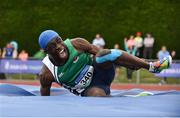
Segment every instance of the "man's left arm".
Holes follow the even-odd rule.
[[[86,40],[82,38],[75,38],[71,40],[73,45],[78,51],[82,51],[87,52],[91,54],[95,55],[99,52],[99,48],[94,45],[91,44]]]

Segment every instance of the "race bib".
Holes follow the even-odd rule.
[[[85,88],[89,86],[92,80],[94,70],[93,66],[87,65],[86,64],[78,76],[75,81],[75,85],[74,87],[68,86],[67,85],[62,83],[61,85],[65,88],[69,90],[71,92],[77,95],[80,95],[85,89]]]
[[[75,84],[74,88],[79,89],[83,89],[90,85],[90,84],[92,80],[94,70],[93,66],[87,65],[85,65],[85,66],[75,81],[76,86]]]

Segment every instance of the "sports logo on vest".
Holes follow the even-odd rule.
[[[65,74],[61,72],[58,76],[60,78]]]
[[[79,59],[78,55],[77,57],[74,57],[73,59],[73,63],[76,63]]]

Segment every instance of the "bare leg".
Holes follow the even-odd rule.
[[[128,68],[137,70],[138,69],[143,68],[148,70],[149,68],[149,63],[137,57],[133,56],[129,54],[124,51],[122,51],[122,55],[115,60],[115,64],[127,67]]]
[[[106,62],[111,62],[117,65],[120,65],[128,68],[137,70],[138,69],[143,68],[149,70],[149,71],[154,73],[158,73],[165,69],[169,68],[172,62],[172,57],[170,56],[165,57],[164,59],[160,61],[161,60],[152,63],[152,62],[149,63],[144,60],[137,57],[131,55],[125,52],[125,51],[113,49],[109,50],[108,49],[104,49],[97,53],[96,57],[96,61],[98,64],[103,66],[106,63],[106,65],[109,65],[110,63],[109,64],[107,63]]]
[[[104,49],[102,50],[96,55],[96,62],[98,62],[98,64],[103,66],[104,67],[105,67],[108,65],[112,63],[109,62],[115,63],[117,65],[123,66],[128,68],[136,70],[141,68],[148,69],[149,69],[150,66],[148,62],[146,62],[143,60],[137,57],[133,56],[129,54],[124,51],[120,50],[121,51],[114,51],[114,53],[107,49]],[[98,57],[99,60],[97,60]],[[106,66],[105,66],[105,62],[106,64]],[[110,56],[107,56],[108,55]],[[112,61],[109,61],[110,60]]]
[[[85,96],[100,97],[103,97],[107,96],[104,90],[100,88],[94,87],[90,87],[92,88],[87,89],[85,93]]]

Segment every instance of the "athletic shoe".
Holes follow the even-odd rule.
[[[149,71],[155,73],[160,73],[162,70],[167,69],[171,66],[172,62],[172,57],[170,56],[168,56],[159,61],[152,63],[150,63],[150,67]]]

